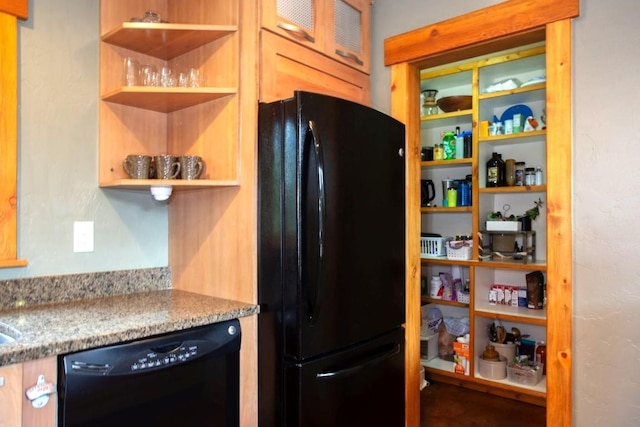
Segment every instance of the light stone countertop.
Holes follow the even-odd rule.
[[[159,334],[223,321],[258,314],[260,308],[256,305],[170,289],[162,289],[128,294],[50,303],[0,310],[0,332],[11,334],[11,327],[20,332],[20,337],[14,342],[0,344],[0,366],[32,360],[141,338]]]

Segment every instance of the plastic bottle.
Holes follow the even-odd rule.
[[[543,185],[543,177],[542,170],[540,166],[536,166],[535,171],[535,185]]]
[[[538,364],[539,363],[543,364],[543,375],[546,375],[546,345],[545,341],[540,340],[542,341],[539,341],[535,351],[535,360]]]
[[[448,160],[455,159],[456,151],[456,137],[454,132],[446,132],[443,136],[443,143],[442,141],[443,149],[443,160]]]
[[[442,284],[443,286],[442,281],[439,276],[440,275],[433,275],[431,280],[430,283],[430,297],[436,299],[441,299],[442,297],[442,290],[443,292]]]
[[[498,153],[494,152],[493,151],[491,159],[487,162],[486,179],[486,187],[499,187],[499,170],[500,164],[499,160]]]

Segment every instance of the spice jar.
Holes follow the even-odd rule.
[[[531,185],[535,185],[535,168],[531,167],[532,168],[525,168],[525,185],[529,186]]]
[[[517,186],[521,186],[525,185],[525,162],[516,162],[515,165],[515,179],[516,177],[515,184]]]

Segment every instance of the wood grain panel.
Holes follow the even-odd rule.
[[[14,364],[0,367],[0,427],[15,427],[21,425],[22,415],[22,388],[23,364]]]
[[[405,334],[405,426],[416,426],[420,424],[420,335],[421,317],[420,302],[421,298],[420,285],[421,268],[420,261],[420,198],[419,187],[412,184],[420,181],[420,157],[419,108],[417,96],[406,96],[407,93],[420,93],[418,69],[406,63],[393,66],[391,70],[391,97],[394,108],[392,112],[394,117],[405,124],[406,128],[406,247],[406,311]]]
[[[0,12],[0,76],[0,138],[0,200],[0,267],[15,267],[27,265],[26,260],[17,260],[17,196],[18,138],[17,129],[18,91],[17,87],[18,83],[17,21],[16,17],[8,13]]]
[[[291,97],[294,90],[306,90],[335,96],[355,101],[366,105],[370,105],[370,83],[369,76],[325,57],[313,51],[267,31],[261,31],[260,79],[260,101],[265,102]]]
[[[409,61],[413,62],[420,58],[458,50],[488,42],[536,30],[551,22],[573,18],[579,15],[579,0],[509,0],[434,24],[386,39],[384,50],[386,66],[401,62]]]
[[[0,13],[6,13],[15,17],[22,19],[28,19],[28,0],[0,0]]]
[[[572,117],[571,109],[572,91],[571,77],[572,39],[571,22],[567,20],[547,25],[547,43],[555,48],[547,50],[547,85],[554,90],[547,90],[547,242],[547,298],[549,302],[547,307],[547,425],[571,426],[572,342],[573,249],[572,210]]]
[[[257,303],[257,183],[257,110],[258,90],[257,86],[258,42],[258,1],[238,2],[235,19],[241,23],[239,37],[235,41],[235,54],[216,64],[204,65],[222,67],[221,74],[235,75],[238,80],[239,95],[234,98],[236,115],[222,115],[228,122],[224,128],[222,122],[214,125],[218,130],[196,144],[228,145],[237,151],[235,162],[240,187],[185,191],[173,195],[169,205],[169,263],[172,267],[174,288],[253,303]],[[241,318],[242,336],[240,378],[240,426],[257,427],[257,317]],[[230,10],[225,11],[221,2],[219,6],[223,15]],[[196,123],[207,118],[203,116],[195,119]],[[174,112],[173,120],[180,120]]]
[[[48,403],[43,408],[35,408],[25,396],[26,389],[36,384],[39,375],[44,375],[47,382],[56,383],[57,379],[57,371],[56,356],[50,357],[24,363],[23,374],[23,385],[21,394],[22,400],[22,412],[23,416],[22,425],[26,427],[30,426],[47,427],[55,427],[57,423],[56,417],[57,413],[57,397],[55,394],[51,395]]]

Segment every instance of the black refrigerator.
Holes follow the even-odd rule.
[[[369,107],[325,95],[298,91],[289,99],[259,105],[258,191],[258,299],[260,306],[258,321],[258,351],[259,423],[260,427],[283,426],[315,427],[367,425],[404,426],[405,382],[404,378],[405,262],[405,129],[402,123]]]

